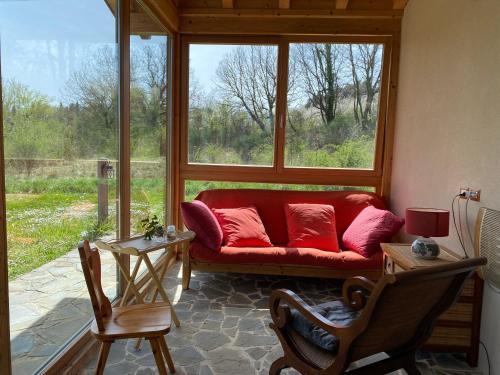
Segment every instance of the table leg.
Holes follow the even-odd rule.
[[[169,246],[166,250],[166,258],[163,266],[161,270],[160,275],[159,277],[160,281],[164,279],[170,260],[172,257],[172,253],[175,254],[175,250],[174,252]],[[158,288],[155,288],[154,294],[153,295],[152,302],[155,302],[159,292]]]
[[[128,299],[128,297],[131,285],[134,284],[135,280],[141,264],[143,260],[139,257],[133,270],[132,274],[125,290],[123,298],[120,305],[122,307],[127,303]]]
[[[158,276],[147,254],[141,254],[148,269],[151,275],[152,279],[158,290],[164,302],[168,303],[170,305],[171,309],[172,318],[176,326],[178,327],[180,326],[180,322],[170,301],[165,290],[164,289]]]
[[[144,301],[141,294],[129,276],[125,271],[120,259],[119,255],[114,252],[112,252],[113,255],[117,263],[123,277],[124,277],[128,284],[127,285],[127,289],[130,284],[130,287],[135,295],[138,302],[140,303],[144,303]]]

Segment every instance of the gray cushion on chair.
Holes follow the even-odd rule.
[[[291,309],[292,320],[291,324],[291,328],[295,329],[298,333],[310,342],[321,348],[330,352],[338,352],[339,341],[338,338],[323,329],[316,326],[308,320],[298,311],[294,309]],[[350,325],[358,316],[358,312],[347,306],[340,300],[325,303],[312,307],[313,310],[335,324],[346,326]]]

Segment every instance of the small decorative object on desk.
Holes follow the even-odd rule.
[[[429,259],[434,259],[438,257],[440,252],[439,246],[431,237],[446,237],[449,233],[449,211],[441,209],[427,208],[408,208],[406,211],[406,233],[421,236],[413,242],[411,247],[413,255],[418,258]]]
[[[176,238],[176,229],[175,225],[168,225],[166,229],[166,235],[167,239],[171,240]]]
[[[160,223],[158,218],[155,214],[152,218],[149,218],[149,216],[141,221],[141,225],[144,231],[144,238],[147,240],[152,240],[154,236],[155,237],[163,237],[164,233],[164,229],[162,225]]]

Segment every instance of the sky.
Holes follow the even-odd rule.
[[[50,97],[52,102],[65,102],[65,85],[73,73],[81,68],[97,49],[107,46],[116,50],[115,19],[103,0],[0,0],[0,31],[2,76],[4,80],[14,79]],[[156,43],[165,43],[165,37],[157,36],[145,41],[137,36],[131,36],[132,46]]]
[[[214,87],[216,79],[216,71],[219,63],[225,55],[229,53],[237,47],[236,45],[213,45],[191,44],[189,52],[190,58],[190,68],[199,83],[206,91],[210,91]]]
[[[103,0],[0,0],[0,29],[2,76],[4,80],[14,79],[50,97],[53,102],[65,102],[65,86],[72,73],[78,70],[85,63],[95,50],[107,46],[116,49],[115,38],[115,19]],[[215,46],[193,45],[191,49],[191,66],[199,83],[203,85],[208,93],[213,86],[216,69],[221,58],[236,46]],[[164,37],[154,37],[147,41],[133,35],[131,41],[132,45],[152,43],[164,43]]]

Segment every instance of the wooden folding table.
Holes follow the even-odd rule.
[[[168,303],[171,307],[172,318],[176,326],[180,327],[180,322],[161,282],[164,277],[171,259],[176,256],[177,251],[183,251],[185,247],[188,247],[190,242],[195,236],[194,232],[187,231],[185,232],[178,232],[175,239],[147,240],[142,236],[133,237],[129,239],[112,241],[110,242],[96,241],[96,247],[100,250],[110,251],[115,259],[122,275],[127,282],[126,288],[121,302],[121,306],[125,305],[129,298],[130,292],[134,293],[137,303],[145,303],[143,296],[136,285],[135,280],[139,271],[140,265],[144,262],[155,286],[152,302],[154,303],[159,293],[164,302]],[[157,273],[148,255],[150,252],[165,249],[166,257],[164,263]],[[138,257],[137,261],[131,274],[129,275],[126,268],[122,262],[119,254],[127,254]],[[179,245],[180,249],[176,249]]]

